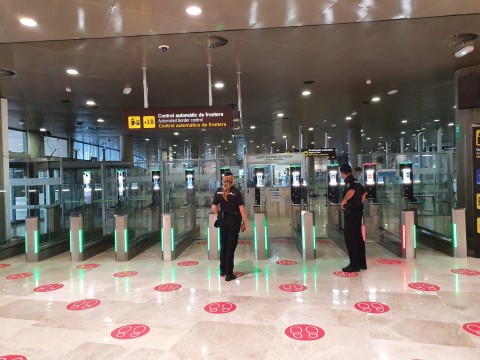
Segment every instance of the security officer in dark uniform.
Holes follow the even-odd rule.
[[[233,272],[234,264],[234,254],[238,241],[239,230],[246,231],[246,213],[243,198],[239,190],[233,186],[234,175],[229,171],[225,171],[222,179],[223,187],[218,189],[215,194],[212,205],[212,210],[217,216],[217,225],[220,229],[220,241],[221,245],[220,258],[220,270],[221,276],[225,276],[226,281],[236,280],[236,276]],[[221,211],[218,208],[219,203]]]
[[[344,237],[350,260],[350,264],[341,270],[345,272],[356,272],[367,269],[365,249],[365,244],[362,233],[363,204],[366,197],[366,190],[353,176],[351,166],[347,163],[343,163],[340,168],[341,176],[344,180],[345,184],[341,206],[344,213]]]

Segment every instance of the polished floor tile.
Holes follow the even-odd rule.
[[[462,327],[468,323],[480,323],[480,275],[453,274],[452,269],[470,269],[480,271],[480,258],[455,259],[422,246],[417,247],[417,259],[403,260],[372,241],[367,242],[368,269],[353,277],[335,276],[335,272],[347,264],[347,255],[330,239],[317,239],[317,260],[303,261],[290,236],[290,227],[287,221],[275,221],[269,260],[256,261],[252,247],[252,229],[241,235],[235,255],[235,270],[239,276],[235,281],[227,282],[219,275],[218,262],[207,258],[207,248],[201,239],[193,243],[177,260],[166,262],[161,261],[159,244],[154,246],[126,263],[115,262],[113,250],[108,250],[81,264],[100,264],[96,268],[81,270],[65,254],[34,264],[26,264],[24,255],[2,261],[11,265],[0,270],[0,355],[19,354],[30,360],[135,359],[333,359],[337,360],[456,359],[480,359],[480,326],[473,325],[469,333]],[[52,291],[36,292],[35,288],[50,284],[64,285]],[[30,277],[13,280],[6,279],[10,274],[33,273]],[[199,262],[197,266],[181,267],[176,264],[187,259]],[[116,272],[135,271],[134,277],[113,277]],[[297,264],[287,266],[277,264],[277,260],[295,260]],[[381,264],[380,259],[401,260],[397,265]],[[156,291],[161,284],[180,284],[176,286],[161,288],[173,291]],[[416,283],[432,284],[425,287]]]

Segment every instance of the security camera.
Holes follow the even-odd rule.
[[[160,44],[159,49],[162,53],[166,53],[169,49],[169,46],[167,45],[161,45]]]

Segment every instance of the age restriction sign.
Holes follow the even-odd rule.
[[[2,355],[4,356],[0,356],[0,360],[26,360],[28,359],[24,356],[20,355]]]
[[[317,240],[317,244],[329,244],[329,241],[327,240]]]
[[[16,273],[18,274],[13,274],[6,277],[6,279],[11,280],[22,279],[30,277],[34,274],[32,273]]]
[[[11,264],[2,263],[4,264],[0,264],[0,268],[6,268],[11,266]]]
[[[340,277],[345,277],[347,278],[360,276],[358,272],[350,272],[336,271],[332,273],[335,274],[333,275]]]
[[[91,309],[100,305],[101,301],[97,299],[82,299],[84,300],[79,300],[69,304],[66,308],[69,310],[76,311],[87,310]]]
[[[134,276],[138,274],[138,272],[134,271],[126,271],[122,272],[119,272],[114,274],[113,276],[116,277],[122,278],[126,277],[130,277]]]
[[[237,307],[235,304],[228,302],[214,302],[216,303],[211,303],[205,306],[204,309],[207,312],[213,314],[224,314],[229,313],[234,311]]]
[[[162,284],[155,287],[154,290],[161,292],[170,292],[180,290],[178,289],[182,288],[182,285],[177,283],[165,283],[167,284]]]
[[[199,262],[197,261],[184,261],[180,262],[176,265],[183,266],[194,266],[199,264]]]
[[[467,323],[463,325],[463,329],[469,333],[476,336],[480,336],[480,322],[474,322],[470,323]]]
[[[207,241],[197,241],[197,244],[200,245],[207,245]]]
[[[389,265],[398,265],[402,263],[400,260],[392,259],[379,259],[378,262],[382,264]]]
[[[297,261],[291,260],[280,260],[276,262],[276,264],[288,266],[292,265],[296,265],[297,263]]]
[[[53,283],[55,284],[50,284],[42,285],[33,289],[34,292],[48,292],[57,290],[63,287],[65,285],[61,284]]]
[[[457,274],[463,275],[467,275],[471,276],[480,275],[480,272],[475,270],[469,269],[452,269],[451,272]]]
[[[132,324],[128,325],[125,325],[116,329],[112,331],[111,336],[116,339],[122,340],[126,340],[135,339],[143,336],[147,334],[150,330],[148,326],[141,324]]]
[[[390,309],[388,306],[382,303],[374,302],[359,302],[354,305],[355,308],[360,311],[373,314],[384,313],[388,312]]]
[[[298,325],[293,325],[286,328],[284,332],[289,337],[296,340],[307,341],[312,341],[321,339],[325,334],[324,330],[314,325],[306,324],[296,324]]]
[[[251,241],[249,240],[240,240],[239,239],[238,244],[243,245],[250,245],[251,243]]]
[[[292,284],[283,284],[279,286],[279,288],[281,291],[288,292],[302,292],[306,290],[307,290],[307,286],[306,286],[302,284],[294,284],[290,283]]]
[[[409,283],[408,286],[413,289],[421,291],[436,291],[440,290],[440,287],[436,285],[427,283],[418,282],[416,283]]]
[[[77,266],[77,269],[89,269],[96,268],[100,266],[99,264],[85,264]]]

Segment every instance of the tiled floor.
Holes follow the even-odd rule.
[[[419,247],[416,260],[402,260],[372,242],[367,244],[369,269],[354,277],[343,277],[332,274],[347,263],[345,254],[331,241],[318,241],[318,260],[302,261],[293,243],[285,237],[274,240],[272,257],[265,261],[255,261],[250,244],[242,244],[237,247],[235,271],[244,273],[236,281],[226,282],[218,274],[218,262],[207,260],[206,245],[196,241],[177,261],[161,262],[159,246],[155,246],[127,263],[115,263],[112,249],[83,263],[101,265],[90,269],[77,269],[78,264],[70,263],[68,253],[36,264],[26,264],[23,255],[0,263],[12,265],[0,269],[0,356],[18,354],[30,360],[133,359],[356,359],[447,359],[478,360],[480,356],[480,325],[469,325],[472,334],[463,329],[463,324],[480,323],[480,275],[453,274],[452,269],[472,269],[480,272],[480,258],[455,259],[423,247]],[[427,291],[410,288],[409,283],[437,284],[439,290]],[[34,288],[47,284],[63,284],[61,288],[48,292],[35,292]],[[75,311],[66,309],[68,305],[82,299],[98,299],[72,306],[88,308]],[[156,285],[178,283],[182,288],[166,287],[168,292],[155,291]],[[288,223],[276,223],[274,232],[288,234]],[[23,279],[7,280],[8,275],[28,272],[34,275]],[[198,265],[183,268],[176,263],[187,260],[199,261]],[[383,258],[401,260],[398,265],[381,264],[378,260]],[[136,271],[136,275],[129,277],[114,277],[115,272]],[[296,265],[278,265],[277,260],[296,260]],[[298,284],[282,288],[306,291],[288,292],[279,289],[283,284]],[[381,313],[366,313],[357,309],[376,310]],[[249,232],[242,236],[242,240],[252,240]],[[206,306],[216,302],[225,302],[230,304]],[[384,304],[359,304],[359,302],[372,302]]]

